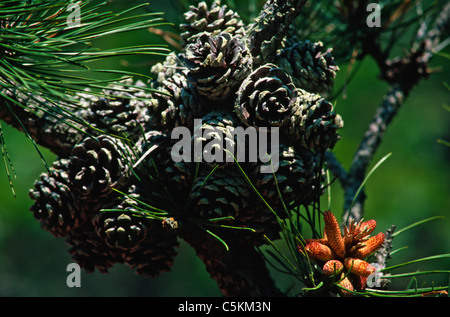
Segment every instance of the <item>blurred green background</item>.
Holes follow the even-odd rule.
[[[388,153],[393,153],[371,177],[366,185],[366,219],[376,219],[378,224],[376,232],[384,231],[394,224],[400,229],[412,223],[434,216],[444,216],[444,219],[435,220],[400,235],[394,239],[394,249],[408,247],[396,254],[388,264],[394,264],[437,254],[450,253],[450,167],[450,147],[437,143],[438,138],[450,141],[450,114],[442,105],[450,105],[450,93],[443,83],[450,84],[449,72],[450,66],[449,59],[437,55],[430,66],[441,70],[415,87],[390,127],[372,165]],[[153,279],[141,278],[125,265],[115,265],[108,274],[82,272],[80,289],[66,287],[67,265],[72,262],[63,239],[58,239],[43,231],[29,210],[32,202],[27,193],[44,168],[30,141],[24,135],[3,124],[4,136],[17,176],[14,182],[16,198],[12,195],[4,167],[0,167],[0,296],[221,296],[216,283],[210,279],[201,262],[189,246],[181,241],[178,255],[171,271]],[[345,125],[341,133],[342,139],[334,149],[335,154],[347,169],[367,126],[387,89],[387,85],[379,80],[377,66],[368,58],[346,90],[346,98],[341,97],[337,100],[336,111],[343,117]],[[155,43],[165,43],[161,38],[145,30],[128,35],[111,37],[95,43],[101,47],[116,47],[124,45]],[[165,12],[165,19],[175,25],[165,29],[177,31],[185,1],[151,0],[149,8],[156,12]],[[163,58],[149,56],[107,61],[116,64],[112,67],[144,73],[148,72],[151,65]],[[409,272],[436,269],[450,269],[449,258],[406,267],[392,273]],[[264,1],[228,1],[233,8],[238,2],[239,12],[249,20]],[[332,210],[338,217],[342,214],[343,192],[336,181],[331,188]],[[436,285],[448,284],[449,276],[443,273],[431,276],[418,278],[418,286],[431,286],[430,280],[434,280]],[[293,279],[273,271],[274,277],[282,288],[293,286]],[[108,8],[114,11],[127,8],[140,2],[112,1]],[[345,83],[346,65],[339,65],[341,70],[336,81],[336,90]],[[391,287],[397,288],[406,287],[409,279],[396,279]],[[56,157],[46,149],[42,149],[48,163]]]

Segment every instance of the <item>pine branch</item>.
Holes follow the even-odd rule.
[[[378,270],[380,270],[386,267],[387,260],[391,259],[392,245],[394,236],[394,232],[397,226],[393,225],[392,225],[390,229],[386,230],[385,235],[385,240],[382,245],[381,248],[376,251],[374,255],[375,261],[378,265]]]
[[[0,118],[18,130],[27,134],[38,144],[47,148],[60,157],[67,157],[70,153],[74,144],[78,143],[85,136],[86,126],[79,123],[70,122],[69,115],[63,113],[55,107],[49,110],[41,107],[38,101],[45,102],[41,99],[31,100],[31,98],[35,99],[37,97],[26,97],[4,89],[4,97],[0,101]]]
[[[382,103],[377,110],[353,158],[347,177],[333,155],[328,153],[326,157],[330,168],[341,181],[345,190],[344,199],[344,208],[345,212],[343,217],[344,221],[352,218],[356,220],[362,219],[364,212],[365,193],[361,191],[358,197],[354,200],[356,194],[363,181],[369,165],[383,139],[385,132],[412,89],[420,80],[428,76],[428,71],[427,66],[437,48],[439,47],[440,39],[448,33],[450,16],[450,5],[446,5],[432,27],[426,34],[426,36],[416,36],[421,40],[412,45],[409,55],[405,58],[387,61],[382,68],[382,78],[386,80],[391,85]]]
[[[352,218],[358,221],[362,219],[364,211],[363,207],[365,196],[363,192],[359,194],[355,201],[354,200],[356,194],[363,181],[370,163],[371,163],[375,153],[381,143],[386,130],[389,125],[397,113],[405,98],[403,90],[398,86],[392,86],[388,92],[379,108],[377,110],[374,118],[368,128],[353,159],[348,175],[348,179],[345,185],[344,204],[344,209],[346,212],[343,219],[347,219]]]
[[[335,156],[333,152],[329,151],[325,151],[324,158],[327,163],[327,167],[337,178],[340,182],[343,187],[345,187],[348,179],[348,173],[336,156]]]
[[[232,230],[228,229],[222,230],[218,233],[228,246],[229,250],[226,250],[225,246],[205,231],[197,227],[190,226],[183,229],[183,232],[179,235],[193,247],[197,255],[203,262],[209,274],[218,284],[221,291],[224,296],[238,297],[277,297],[284,296],[282,292],[276,287],[275,283],[271,277],[264,260],[256,250],[252,243],[248,241]]]

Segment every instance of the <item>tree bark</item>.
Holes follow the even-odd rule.
[[[203,262],[210,276],[217,282],[220,289],[224,296],[231,297],[278,297],[283,296],[282,292],[277,288],[272,278],[264,260],[251,242],[241,235],[238,230],[225,229],[214,231],[227,245],[229,249],[227,250],[224,244],[203,229],[192,224],[186,224],[186,227],[181,229],[180,237],[193,247],[198,256]]]
[[[37,101],[32,100],[26,96],[19,96],[15,93],[10,91],[3,91],[10,99],[0,98],[0,119],[18,130],[23,132],[31,138],[38,144],[48,149],[60,157],[68,157],[74,145],[81,141],[85,134],[86,127],[78,123],[68,120],[61,110],[55,107],[54,111],[49,110],[44,111]]]
[[[382,62],[379,58],[375,58],[382,72],[381,77],[391,85],[385,97],[377,110],[356,151],[347,173],[333,153],[327,152],[325,156],[328,166],[333,174],[339,179],[344,189],[344,208],[343,221],[345,222],[352,218],[358,221],[364,217],[364,203],[366,196],[363,189],[353,202],[355,195],[363,182],[367,172],[368,167],[381,143],[387,129],[412,89],[420,80],[428,76],[428,65],[435,51],[443,48],[440,43],[441,37],[448,35],[450,18],[450,4],[447,4],[442,11],[428,32],[424,32],[424,28],[420,28],[416,42],[412,44],[408,56],[389,60]],[[374,52],[364,52],[368,54],[380,55],[381,50],[377,47]]]

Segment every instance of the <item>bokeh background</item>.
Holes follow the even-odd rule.
[[[450,65],[448,57],[436,56],[430,66],[437,71],[429,79],[423,80],[413,90],[389,128],[372,165],[388,153],[393,153],[377,170],[366,184],[366,219],[376,219],[378,224],[376,232],[384,231],[394,224],[400,229],[418,221],[435,216],[443,216],[443,219],[435,220],[403,233],[394,239],[394,249],[404,248],[394,255],[389,264],[396,264],[433,255],[450,253],[450,148],[438,142],[439,138],[450,142],[450,112],[443,107],[450,104],[449,78]],[[16,197],[12,195],[4,167],[0,165],[0,296],[222,296],[216,284],[210,279],[201,262],[190,247],[181,241],[178,255],[171,271],[153,279],[141,278],[125,265],[116,265],[106,274],[97,273],[89,274],[81,272],[81,288],[66,287],[67,265],[72,262],[63,239],[58,239],[42,229],[29,210],[32,203],[27,192],[45,169],[30,141],[23,135],[3,123],[2,128],[9,153],[12,159],[17,177],[14,181]],[[378,68],[371,60],[363,60],[360,71],[346,87],[345,94],[336,99],[336,111],[343,117],[345,125],[341,133],[342,139],[334,149],[335,154],[347,169],[367,126],[387,90],[387,85],[378,79]],[[153,43],[165,43],[162,38],[146,30],[112,37],[95,43],[99,47],[113,47]],[[177,32],[187,1],[150,0],[150,5],[145,9],[157,12],[165,12],[165,19],[174,24],[164,29]],[[130,70],[146,74],[154,63],[161,61],[162,57],[140,57],[105,61],[100,67],[109,67]],[[243,17],[250,20],[262,6],[264,1],[254,0],[226,1],[232,7],[236,7]],[[408,266],[392,272],[397,273],[450,268],[450,262],[447,258]],[[338,217],[342,214],[343,192],[336,181],[331,188],[331,209]],[[448,285],[449,274],[435,274],[430,276],[417,277],[417,286]],[[287,288],[295,285],[293,279],[274,270],[273,275],[280,287]],[[139,1],[110,1],[107,8],[114,11],[119,11],[139,3]],[[336,90],[344,85],[347,65],[343,64],[336,80]],[[394,280],[392,288],[406,287],[409,282],[408,278]],[[47,161],[52,162],[56,157],[45,149],[41,149]]]

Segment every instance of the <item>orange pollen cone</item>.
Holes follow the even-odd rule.
[[[340,293],[344,296],[351,296],[354,294],[350,292],[348,291],[351,291],[355,290],[354,289],[352,284],[348,277],[345,277],[338,283],[339,285],[345,288],[345,289],[340,288]],[[342,274],[344,274],[343,272]]]
[[[359,276],[367,277],[371,274],[375,272],[376,268],[367,262],[359,259],[351,258],[347,257],[344,261],[344,265],[350,272],[355,274]]]
[[[380,233],[370,238],[365,242],[364,241],[364,246],[355,250],[352,254],[353,257],[363,259],[367,257],[373,253],[379,248],[380,248],[383,243],[385,239],[385,235],[384,233]]]
[[[352,279],[353,285],[355,289],[360,290],[364,290],[366,286],[367,282],[367,277],[357,276],[353,276]]]
[[[343,258],[345,257],[345,246],[344,239],[342,236],[337,219],[335,217],[331,212],[327,211],[324,214],[325,228],[325,232],[328,240],[328,244],[333,250],[337,255],[338,257]]]
[[[324,238],[320,238],[318,239],[305,239],[306,244],[313,242],[318,242],[322,244],[326,245],[328,241],[326,241],[328,240]]]
[[[342,271],[344,266],[343,265],[341,261],[337,260],[330,260],[326,262],[323,267],[323,271],[326,276],[331,276],[335,274],[340,274]]]
[[[317,242],[311,242],[305,246],[305,248],[309,256],[322,261],[328,261],[332,259],[333,257],[333,253],[331,249],[327,246]]]
[[[369,220],[362,223],[359,228],[359,232],[364,232],[368,235],[374,230],[377,224],[375,220]]]

